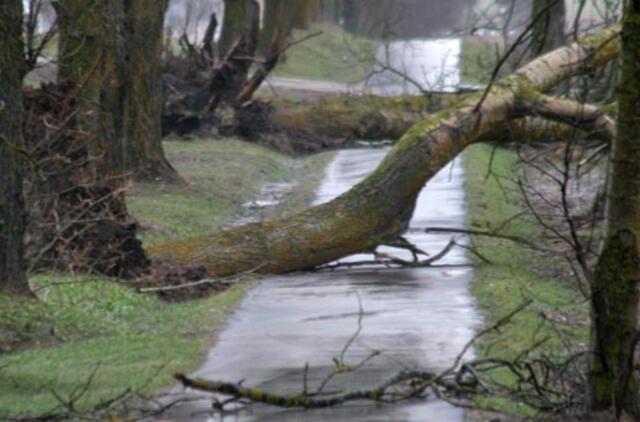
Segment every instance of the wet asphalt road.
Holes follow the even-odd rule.
[[[357,372],[337,376],[331,386],[336,389],[366,387],[381,381],[403,368],[418,368],[436,371],[447,368],[472,335],[480,320],[469,291],[473,271],[466,266],[441,268],[409,269],[364,269],[290,275],[266,278],[248,294],[231,319],[203,365],[194,375],[214,379],[233,381],[245,380],[245,384],[286,394],[302,391],[304,365],[309,363],[308,383],[311,390],[332,370],[332,358],[338,355],[358,327],[359,299],[363,310],[362,331],[346,354],[346,364],[355,364],[375,350],[382,353]],[[312,410],[282,409],[259,405],[220,417],[210,412],[210,401],[194,402],[176,409],[166,416],[174,420],[277,421],[459,421],[463,419],[463,411],[437,399],[388,405],[360,402],[329,409]],[[464,227],[465,222],[462,166],[458,159],[427,184],[420,196],[407,238],[427,252],[436,253],[448,243],[448,235],[425,235],[421,229],[428,226]],[[325,202],[345,191],[375,168],[387,149],[356,149],[340,151],[328,168],[325,179],[317,194],[317,203]],[[463,249],[457,248],[447,255],[439,264],[465,264],[466,258]],[[392,250],[396,255],[403,255],[404,251]]]

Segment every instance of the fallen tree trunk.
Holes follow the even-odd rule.
[[[448,108],[427,117],[410,128],[398,142],[377,169],[368,177],[349,191],[330,202],[283,219],[249,224],[209,235],[157,245],[149,251],[155,259],[181,264],[204,266],[209,276],[223,276],[255,269],[261,273],[281,273],[313,267],[352,254],[373,249],[379,245],[392,242],[405,231],[414,209],[416,199],[426,182],[469,145],[513,119],[529,114],[536,115],[540,113],[540,107],[555,101],[552,97],[541,97],[541,92],[545,92],[574,75],[602,66],[617,56],[619,48],[618,37],[619,27],[611,27],[597,34],[582,38],[580,42],[551,52],[533,61],[512,74],[498,80],[484,93],[471,94]],[[585,117],[578,106],[577,124],[594,125],[594,121]],[[565,112],[571,107],[548,107],[548,119],[555,116],[550,110]]]
[[[265,117],[269,131],[306,132],[320,137],[337,138],[355,138],[368,140],[399,139],[410,127],[430,114],[450,107],[467,94],[459,93],[435,93],[428,97],[416,96],[382,97],[371,95],[343,95],[305,103],[283,100],[275,101]],[[248,107],[238,115],[239,130],[246,130],[255,120],[255,108]]]
[[[254,103],[236,112],[236,133],[254,142],[269,146],[289,154],[303,154],[317,152],[324,149],[339,148],[350,145],[357,140],[373,141],[397,140],[414,125],[424,119],[430,114],[448,108],[462,100],[466,94],[438,94],[429,98],[417,96],[385,97],[367,96],[342,96],[309,103],[278,101],[266,106],[262,103]],[[483,136],[478,141],[507,142],[513,139],[525,139],[529,142],[546,142],[552,139],[570,139],[578,134],[581,138],[590,139],[610,140],[606,130],[593,133],[584,130],[577,132],[575,127],[563,121],[559,116],[573,116],[584,111],[581,104],[555,100],[550,102],[543,97],[531,98],[541,105],[545,102],[547,107],[538,107],[538,117],[530,117],[508,121]]]

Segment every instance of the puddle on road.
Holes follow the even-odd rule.
[[[297,185],[296,183],[282,182],[268,182],[263,185],[260,191],[253,200],[245,202],[242,207],[245,209],[245,214],[236,219],[233,223],[228,226],[232,227],[262,220],[266,214],[280,204],[284,197],[292,191]]]

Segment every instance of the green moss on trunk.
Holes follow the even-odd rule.
[[[99,157],[97,174],[119,176],[125,173],[131,173],[136,177],[150,179],[161,178],[170,181],[176,180],[177,176],[165,158],[161,142],[162,85],[161,81],[162,61],[163,25],[167,2],[146,0],[128,2],[121,0],[105,2],[101,1],[59,0],[54,4],[60,21],[59,81],[72,80],[79,88],[77,115],[78,126],[88,134],[91,155]]]
[[[264,0],[263,27],[260,33],[259,45],[258,49],[259,53],[266,57],[268,56],[274,44],[279,52],[284,50],[287,38],[291,30],[291,20],[292,22],[291,10],[287,7],[286,0]]]
[[[251,2],[254,0],[224,0],[224,15],[221,34],[218,44],[219,57],[224,57],[234,43],[242,38],[251,26]]]
[[[610,166],[610,183],[607,195],[607,228],[606,241],[592,280],[592,317],[593,321],[591,346],[593,351],[590,372],[591,407],[596,410],[615,409],[618,414],[627,413],[636,418],[640,417],[640,407],[638,402],[639,384],[634,368],[636,339],[638,331],[638,284],[640,280],[640,252],[637,247],[640,234],[640,126],[638,122],[640,118],[640,56],[640,2],[628,0],[625,4],[622,36],[620,86],[624,87],[618,93],[618,135],[614,142]]]
[[[637,322],[637,308],[640,297],[637,284],[640,279],[640,261],[636,237],[632,231],[624,229],[610,235],[599,260],[592,285],[592,349],[594,353],[591,363],[590,382],[592,405],[596,410],[608,409],[614,406],[631,414],[638,415],[638,381],[633,373],[634,350],[636,345]]]
[[[21,0],[7,0],[0,3],[0,290],[25,294],[30,292],[25,274],[24,251],[23,240],[26,222],[23,193],[23,145],[22,124],[23,120],[22,87],[25,68],[23,52],[22,23],[23,8]]]
[[[119,90],[123,103],[122,127],[124,148],[123,166],[125,171],[133,171],[138,179],[175,181],[178,176],[166,159],[162,144],[161,122],[162,114],[162,88],[164,20],[168,4],[167,0],[140,0],[126,3],[124,23],[126,58],[121,58],[120,78],[121,82]]]

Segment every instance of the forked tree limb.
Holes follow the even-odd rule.
[[[336,394],[329,397],[316,397],[309,395],[298,394],[292,395],[284,395],[266,392],[257,388],[246,388],[233,383],[218,381],[211,381],[200,378],[190,378],[182,374],[176,374],[175,377],[183,386],[202,391],[222,394],[234,397],[281,407],[300,407],[309,409],[333,407],[350,401],[363,400],[381,401],[388,389],[409,380],[414,381],[418,379],[424,381],[433,379],[434,375],[432,374],[403,371],[378,386],[369,389],[349,391],[343,394]]]
[[[483,93],[470,94],[444,110],[427,116],[408,130],[397,143],[375,171],[352,189],[330,202],[282,219],[253,223],[209,235],[157,245],[148,250],[154,258],[181,264],[203,265],[210,276],[224,276],[241,272],[262,265],[260,273],[281,273],[313,267],[356,253],[372,249],[376,246],[396,239],[406,230],[414,209],[417,197],[427,181],[468,146],[482,139],[486,135],[503,127],[506,122],[522,116],[522,110],[518,107],[524,99],[538,97],[572,76],[603,66],[618,55],[619,43],[616,38],[620,27],[614,26],[583,38],[579,42],[553,51],[538,58],[512,74],[497,80],[484,98],[481,107],[476,107]]]
[[[250,101],[255,93],[278,63],[283,54],[290,48],[305,41],[318,36],[323,32],[318,32],[310,34],[299,40],[289,43],[285,45],[286,33],[281,29],[277,29],[275,33],[272,47],[264,62],[257,64],[257,68],[251,76],[243,85],[240,89],[235,99],[235,105],[242,105]]]
[[[601,109],[594,105],[581,103],[572,100],[540,94],[538,95],[523,97],[519,102],[518,108],[520,108],[523,115],[534,117],[539,117],[564,124],[581,130],[596,133],[601,140],[612,141],[616,135],[616,128],[615,121],[610,117]]]

